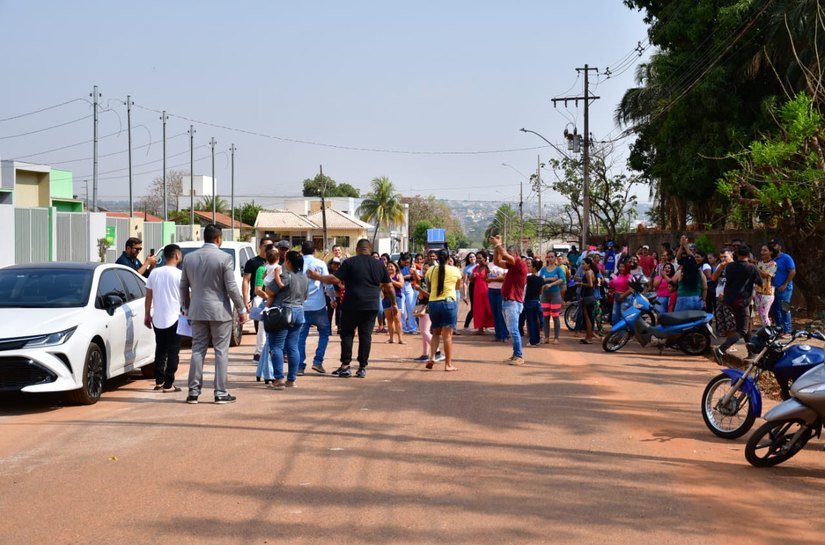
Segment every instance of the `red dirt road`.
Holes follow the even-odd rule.
[[[510,349],[475,336],[457,337],[458,373],[425,370],[410,359],[420,354],[420,337],[409,337],[407,346],[382,344],[386,335],[377,335],[367,379],[301,376],[295,390],[271,391],[255,382],[251,356],[253,336],[247,335],[241,348],[231,350],[230,385],[238,403],[216,407],[207,390],[196,407],[184,403],[186,365],[180,371],[182,394],[154,394],[150,380],[119,379],[95,407],[61,406],[51,398],[0,399],[0,544],[177,544],[387,544],[609,543],[614,544],[821,543],[821,489],[825,481],[825,459],[819,439],[785,465],[769,470],[750,468],[742,454],[745,438],[734,441],[719,440],[704,428],[698,406],[705,383],[719,371],[709,360],[647,350],[632,343],[615,356],[604,353],[598,345],[582,346],[569,336],[558,346],[525,349],[527,363],[521,368],[502,364]],[[329,347],[326,368],[334,370],[339,346],[336,337]]]

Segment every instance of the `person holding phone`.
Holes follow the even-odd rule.
[[[145,263],[141,263],[138,256],[143,249],[142,240],[136,237],[131,237],[126,240],[125,248],[121,256],[117,259],[116,264],[122,265],[131,268],[141,275],[147,278],[152,270],[157,264],[157,259],[154,255],[154,250],[146,259]]]

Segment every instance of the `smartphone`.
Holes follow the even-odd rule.
[[[154,248],[150,249],[149,257],[150,256],[154,256],[155,254],[155,249]]]

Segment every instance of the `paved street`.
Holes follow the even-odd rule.
[[[729,442],[714,437],[704,426],[698,408],[703,386],[719,369],[708,360],[642,349],[635,342],[616,355],[605,354],[599,345],[584,346],[567,336],[559,347],[526,348],[526,365],[516,368],[500,363],[511,351],[487,337],[457,337],[457,374],[426,370],[410,359],[420,354],[420,337],[408,337],[406,346],[384,344],[380,334],[366,380],[306,375],[294,390],[272,391],[255,382],[251,356],[253,335],[245,335],[244,346],[232,350],[230,385],[239,402],[216,407],[207,391],[196,407],[182,403],[186,395],[152,393],[152,382],[135,377],[121,380],[93,407],[62,406],[46,398],[0,400],[0,544],[278,543],[299,544],[375,543],[423,544],[580,543],[656,544],[759,543],[821,543],[821,490],[825,477],[825,457],[818,439],[783,467],[760,471],[746,464],[742,451],[745,439]],[[340,346],[336,337],[330,345],[326,367],[332,371]]]

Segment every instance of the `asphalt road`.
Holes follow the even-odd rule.
[[[526,349],[526,365],[517,368],[502,363],[511,350],[484,337],[457,337],[457,374],[426,370],[410,359],[420,354],[420,337],[409,337],[405,346],[383,344],[386,335],[378,335],[366,380],[306,375],[293,390],[272,391],[255,382],[251,358],[253,335],[246,335],[243,346],[231,351],[230,384],[238,402],[215,406],[206,390],[199,405],[184,404],[186,365],[180,371],[181,394],[151,392],[152,382],[137,377],[115,380],[98,405],[87,407],[64,406],[55,398],[5,398],[0,401],[0,544],[224,544],[397,544],[608,543],[613,544],[822,543],[820,494],[825,478],[825,454],[818,439],[785,465],[768,470],[749,467],[742,452],[746,438],[725,442],[706,431],[698,407],[704,384],[719,371],[709,360],[644,349],[633,343],[614,356],[565,336],[561,345]],[[326,367],[333,370],[340,349],[336,337],[329,347]]]

